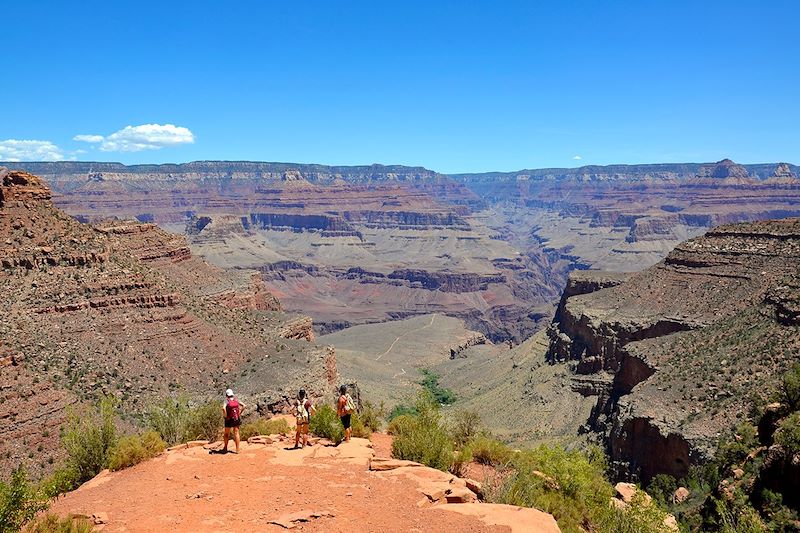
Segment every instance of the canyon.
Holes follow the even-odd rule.
[[[163,358],[148,352],[159,335],[182,335],[208,367],[175,372],[197,389],[211,390],[226,380],[257,396],[260,411],[280,412],[291,385],[309,378],[320,392],[338,380],[339,367],[374,399],[400,403],[415,389],[421,367],[431,368],[455,391],[461,405],[479,412],[505,440],[522,443],[600,440],[609,452],[617,477],[645,481],[662,472],[679,477],[712,454],[714,441],[744,416],[755,378],[766,391],[797,354],[797,218],[800,214],[799,168],[787,164],[741,165],[727,160],[706,164],[626,165],[447,176],[416,167],[383,166],[355,167],[235,162],[126,166],[110,163],[25,163],[53,186],[52,202],[74,218],[55,210],[59,224],[69,224],[79,237],[38,239],[34,222],[11,223],[13,251],[0,257],[33,320],[11,322],[1,334],[4,364],[17,369],[32,348],[57,355],[37,364],[70,369],[69,341],[52,334],[46,343],[29,337],[44,338],[45,328],[64,328],[49,317],[120,312],[146,316],[129,322],[153,324],[160,334],[140,330],[141,343],[127,349],[154,370]],[[71,382],[109,388],[127,400],[152,391],[132,368],[121,381],[107,368],[72,372]],[[40,391],[55,408],[80,401],[80,395],[52,379]],[[79,290],[69,280],[37,297],[40,281],[67,267],[78,270]],[[80,341],[103,347],[110,361],[120,359],[98,325],[81,331]],[[235,339],[208,346],[219,323],[236,325]],[[21,205],[52,201],[42,183]],[[114,252],[138,262],[106,272]],[[504,404],[520,401],[521,413],[500,417]],[[310,377],[292,379],[295,366],[310,365]],[[86,267],[98,276],[85,288],[81,276]],[[6,197],[23,193],[18,185],[7,188]],[[313,344],[315,338],[340,350]]]
[[[458,318],[493,341],[520,342],[548,324],[571,269],[593,269],[635,272],[659,262],[678,243],[701,234],[717,224],[800,215],[800,183],[797,166],[786,164],[740,165],[726,159],[717,163],[592,166],[570,169],[546,169],[501,173],[446,175],[419,167],[373,165],[345,167],[283,163],[206,161],[175,165],[135,165],[81,162],[27,163],[23,166],[46,179],[53,189],[55,204],[81,221],[131,217],[185,235],[193,253],[220,267],[259,270],[268,290],[278,296],[287,310],[311,315],[317,335],[330,333],[347,327],[435,313]]]

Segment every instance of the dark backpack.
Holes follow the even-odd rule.
[[[226,419],[239,420],[240,414],[240,406],[238,401],[234,398],[227,401],[226,406]]]

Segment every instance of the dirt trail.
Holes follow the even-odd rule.
[[[529,509],[497,509],[496,516],[485,516],[496,506],[481,503],[463,504],[431,503],[420,490],[420,479],[444,478],[449,475],[423,467],[412,468],[416,476],[405,475],[402,468],[386,472],[369,471],[373,445],[366,439],[354,439],[337,447],[318,443],[305,449],[286,450],[294,441],[273,436],[270,444],[242,444],[241,454],[213,454],[202,446],[168,452],[154,459],[119,472],[105,472],[53,504],[52,511],[63,515],[69,513],[100,517],[102,532],[233,532],[240,533],[282,531],[286,529],[301,529],[305,531],[350,532],[372,531],[389,532],[496,532],[519,531],[517,524],[523,511],[541,522],[541,527],[526,525],[524,531],[558,531],[551,516]],[[385,441],[375,442],[382,454],[388,449]]]

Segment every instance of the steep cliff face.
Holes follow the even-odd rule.
[[[94,226],[81,224],[52,206],[49,189],[34,175],[0,169],[0,293],[4,294],[0,302],[0,400],[11,407],[0,419],[0,469],[22,462],[35,472],[50,469],[47,458],[59,454],[57,432],[67,406],[103,395],[115,395],[126,413],[144,410],[150,402],[180,389],[194,395],[215,397],[228,386],[241,389],[242,398],[261,409],[272,409],[302,385],[316,396],[326,395],[336,383],[335,357],[327,350],[311,344],[311,321],[306,317],[286,316],[259,276],[251,271],[226,272],[193,256],[184,238],[166,232],[151,224],[115,220]],[[27,457],[32,442],[42,446],[36,462]]]
[[[796,326],[800,253],[800,218],[722,226],[678,246],[663,262],[622,282],[597,273],[587,280],[581,272],[571,281],[551,329],[548,357],[552,362],[568,362],[574,373],[597,377],[594,388],[583,391],[598,398],[588,425],[603,434],[619,475],[649,480],[654,474],[669,473],[679,478],[685,475],[690,464],[710,454],[715,440],[745,414],[751,395],[765,395],[783,369],[800,358],[800,332]]]

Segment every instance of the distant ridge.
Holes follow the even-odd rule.
[[[390,174],[417,175],[421,178],[447,176],[460,181],[482,181],[488,179],[509,179],[523,176],[563,178],[585,175],[601,175],[670,174],[694,176],[704,167],[715,164],[714,162],[700,163],[671,163],[588,165],[572,168],[554,168],[524,169],[506,172],[461,173],[445,174],[419,166],[371,164],[367,165],[330,165],[306,163],[249,161],[197,161],[181,163],[126,165],[116,162],[67,161],[57,162],[0,162],[0,166],[11,168],[24,168],[36,174],[53,174],[99,172],[130,173],[190,173],[204,172],[271,173],[297,170],[304,173],[377,175]],[[752,178],[767,179],[781,162],[770,163],[742,164]],[[800,166],[786,164],[795,175],[800,174]]]

